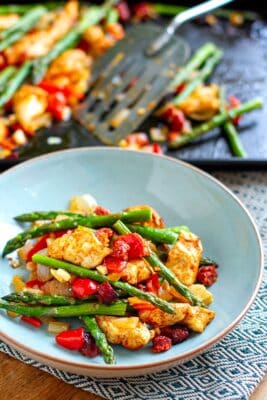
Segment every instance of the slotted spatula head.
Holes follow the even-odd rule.
[[[120,140],[136,130],[142,122],[155,108],[165,93],[171,80],[177,71],[178,67],[184,64],[189,54],[189,47],[183,39],[176,37],[155,56],[146,56],[146,50],[150,43],[162,32],[162,28],[154,24],[146,24],[130,27],[127,32],[126,37],[112,48],[95,63],[88,95],[85,101],[77,106],[74,112],[74,117],[103,143],[110,145],[116,145]]]

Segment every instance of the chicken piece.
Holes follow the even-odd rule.
[[[174,303],[172,305],[175,311],[175,314],[170,314],[165,312],[158,308],[157,308],[151,312],[151,310],[139,310],[139,317],[141,321],[146,323],[152,326],[153,328],[173,325],[182,322],[186,317],[189,311],[190,305],[185,303]]]
[[[146,325],[140,321],[138,317],[123,317],[101,316],[96,316],[97,323],[106,336],[108,341],[112,344],[120,344],[124,347],[130,350],[137,350],[146,345],[154,336],[154,331],[148,329]]]
[[[218,112],[220,107],[219,90],[218,86],[215,83],[210,85],[200,85],[184,100],[179,104],[179,109],[182,110],[185,115],[195,120],[207,120],[211,118]]]
[[[73,196],[70,201],[69,207],[69,211],[81,214],[86,215],[90,214],[94,212],[97,206],[97,204],[96,200],[92,195],[88,194],[85,194],[77,196]]]
[[[30,59],[35,59],[48,53],[55,43],[65,35],[71,28],[77,19],[79,11],[78,2],[73,0],[68,2],[63,9],[55,13],[52,23],[48,25],[45,29],[37,30],[31,32],[25,35],[13,45],[7,48],[4,52],[4,54],[8,64],[18,64]]]
[[[48,104],[48,96],[47,92],[40,88],[32,85],[23,85],[15,94],[13,98],[14,110],[17,121],[22,127],[26,131],[32,133],[41,127],[48,126],[51,124],[51,115],[48,113],[46,111]]]
[[[215,316],[215,312],[211,310],[205,308],[199,307],[195,307],[189,306],[189,310],[187,315],[186,318],[182,321],[182,325],[183,324],[193,331],[198,333],[202,333],[207,325],[208,324],[212,321]]]
[[[65,234],[62,236],[56,239],[50,244],[48,246],[48,255],[55,258],[68,261],[86,268],[93,268],[101,264],[101,263],[106,256],[111,253],[111,249],[105,246],[98,240],[93,231],[88,228],[84,227],[78,227],[70,233]]]
[[[199,265],[202,254],[202,245],[199,237],[194,234],[190,232],[182,231],[179,236],[179,239],[170,250],[166,264],[166,266],[172,270],[172,271],[177,277],[181,282],[188,286],[192,285],[195,281],[197,276]]]
[[[91,73],[90,69],[92,64],[92,58],[86,54],[83,50],[79,49],[69,49],[64,52],[57,58],[54,61],[49,68],[45,77],[45,80],[52,82],[58,87],[63,88],[70,88],[76,95],[72,97],[68,97],[69,103],[73,105],[77,103],[87,90],[90,77]]]
[[[134,260],[130,261],[132,262],[128,262],[121,274],[121,278],[129,283],[134,285],[147,279],[150,277],[153,271],[152,269],[146,260],[142,259],[138,259]]]
[[[115,44],[115,40],[111,36],[105,35],[104,31],[102,27],[97,25],[95,25],[87,28],[83,35],[83,41],[86,46],[88,49],[89,54],[93,56],[94,58],[100,56],[104,53],[111,47]]]
[[[19,18],[19,15],[14,13],[12,14],[4,15],[0,15],[0,31],[10,28]]]
[[[165,224],[164,225],[164,221],[162,218],[155,209],[148,205],[137,205],[128,208],[124,210],[127,211],[132,211],[136,210],[149,208],[152,212],[152,220],[147,222],[139,223],[137,224],[140,224],[144,226],[149,226],[157,228],[163,228]]]

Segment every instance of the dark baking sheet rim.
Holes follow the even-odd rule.
[[[173,157],[180,160],[204,169],[213,169],[220,170],[218,169],[229,170],[245,170],[266,169],[267,172],[267,159],[256,159],[252,158],[240,159],[195,159],[181,158]],[[39,156],[33,156],[35,157],[21,158],[17,160],[11,159],[0,160],[0,171],[10,168],[23,162],[34,158]],[[43,155],[47,154],[51,154],[52,152],[41,154]],[[166,154],[171,157],[172,157],[170,154]],[[89,147],[94,147],[93,145]]]

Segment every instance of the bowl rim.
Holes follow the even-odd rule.
[[[11,168],[0,174],[0,182],[2,177],[12,174],[18,170],[41,160],[57,157],[63,153],[82,153],[99,151],[106,152],[131,152],[142,156],[155,158],[160,157],[166,160],[185,167],[213,182],[227,193],[242,209],[246,215],[254,230],[258,244],[259,257],[260,261],[258,276],[256,285],[246,305],[236,318],[221,332],[206,342],[198,346],[194,349],[172,357],[159,361],[146,362],[138,365],[114,365],[74,362],[76,361],[68,361],[58,357],[51,356],[35,350],[23,344],[0,331],[0,337],[3,341],[33,358],[36,357],[45,361],[53,362],[66,368],[83,368],[88,369],[92,368],[99,371],[126,371],[130,370],[134,372],[139,369],[153,369],[157,367],[162,367],[188,360],[201,353],[213,345],[220,340],[234,328],[246,314],[254,301],[260,287],[262,281],[264,266],[264,254],[263,245],[258,228],[253,218],[250,213],[237,196],[221,182],[208,173],[184,161],[168,156],[142,152],[134,150],[97,146],[90,147],[75,148],[56,151],[35,157]]]

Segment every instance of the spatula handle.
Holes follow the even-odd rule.
[[[170,40],[175,33],[178,28],[185,22],[189,21],[203,14],[207,13],[228,3],[234,0],[209,0],[178,14],[177,16],[173,18],[169,25],[165,28],[164,32],[150,45],[146,51],[146,55],[152,56],[159,52]]]

